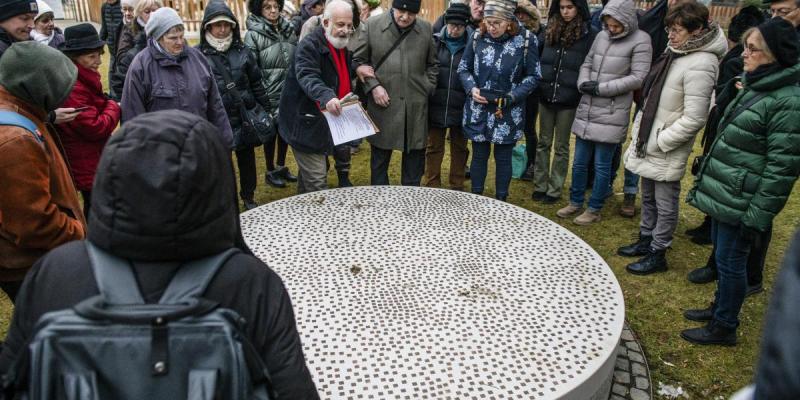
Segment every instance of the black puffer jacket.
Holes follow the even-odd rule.
[[[432,127],[441,128],[447,128],[457,126],[461,126],[464,106],[466,96],[457,71],[460,62],[463,55],[467,40],[472,34],[472,28],[468,28],[461,37],[463,43],[460,48],[455,54],[451,53],[445,41],[446,26],[433,36],[436,45],[439,68],[437,85],[429,104],[429,120]]]
[[[159,299],[182,262],[211,255],[238,246],[242,252],[230,258],[211,281],[204,297],[238,313],[249,322],[244,331],[267,365],[276,393],[283,399],[318,399],[317,391],[306,366],[289,296],[279,276],[251,254],[242,240],[236,203],[236,184],[229,151],[220,138],[216,127],[201,117],[181,111],[171,110],[144,114],[127,122],[108,142],[99,165],[94,187],[88,240],[101,249],[130,261],[145,301],[151,303]],[[16,356],[25,350],[25,343],[35,334],[34,325],[44,313],[71,307],[85,299],[99,294],[84,243],[79,241],[60,246],[41,258],[27,275],[17,299],[17,305],[0,360],[0,373],[5,373]]]
[[[145,33],[142,29],[135,37],[133,46],[123,53],[120,53],[113,66],[113,72],[110,77],[109,83],[110,89],[109,93],[110,97],[116,101],[120,102],[126,78],[127,72],[134,59],[137,54],[147,47],[147,38]]]
[[[123,17],[120,0],[118,0],[112,4],[104,2],[101,7],[101,30],[99,34],[101,40],[106,42],[112,56],[116,55],[117,34],[119,33],[119,27],[123,22]]]
[[[574,108],[578,106],[582,95],[578,90],[577,83],[581,67],[590,49],[598,31],[591,27],[589,6],[586,0],[573,0],[573,4],[577,7],[579,14],[575,17],[584,20],[582,36],[568,48],[563,48],[560,44],[548,45],[545,40],[546,28],[541,30],[539,36],[541,71],[542,75],[537,92],[541,102],[551,105],[567,108]],[[552,20],[553,16],[560,13],[558,1],[552,1],[547,20]]]
[[[218,69],[214,59],[218,60],[226,68],[240,95],[244,106],[248,109],[252,109],[256,104],[260,104],[266,111],[270,110],[270,102],[267,91],[262,82],[262,75],[255,54],[242,43],[238,26],[232,30],[233,40],[229,49],[224,53],[216,50],[207,42],[205,25],[210,20],[220,15],[224,15],[236,21],[234,14],[224,2],[215,1],[208,4],[205,10],[204,17],[201,25],[199,49],[209,60],[234,135],[234,143],[239,143],[238,137],[241,133],[242,123],[240,110],[236,103],[235,97],[227,87],[222,73]]]

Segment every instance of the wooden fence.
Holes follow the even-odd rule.
[[[186,25],[187,33],[198,34],[205,6],[208,0],[164,0],[166,6],[174,8],[180,13]],[[100,7],[105,0],[68,0],[74,4],[75,18],[80,21],[87,21],[100,22]],[[419,16],[428,21],[432,22],[439,16],[444,13],[448,0],[425,0],[421,9]],[[725,27],[729,24],[730,20],[738,11],[739,7],[735,5],[713,4],[710,8],[711,16]],[[241,0],[226,1],[239,21],[243,23],[247,15],[246,0]],[[538,0],[537,5],[542,13],[546,15],[551,0]],[[654,1],[635,0],[637,7],[644,9],[648,9],[654,5]],[[390,6],[392,0],[382,0],[385,9]],[[599,4],[599,1],[590,0],[590,4]],[[299,0],[289,0],[298,5]]]

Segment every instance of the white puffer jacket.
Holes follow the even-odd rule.
[[[633,124],[632,141],[625,154],[625,167],[632,172],[649,179],[669,182],[681,180],[685,172],[688,158],[691,153],[696,135],[705,125],[710,108],[711,99],[718,71],[718,63],[727,51],[727,40],[722,30],[717,24],[713,24],[709,39],[703,40],[706,44],[692,50],[682,52],[669,47],[668,50],[686,55],[674,59],[666,77],[652,128],[648,138],[645,157],[639,158],[636,154],[636,147],[642,115],[641,111],[637,114]]]

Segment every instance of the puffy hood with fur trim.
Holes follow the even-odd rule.
[[[88,238],[93,244],[120,257],[137,261],[175,261],[190,260],[215,254],[235,246],[247,250],[241,235],[237,208],[235,179],[229,149],[223,143],[216,127],[201,117],[182,111],[170,110],[143,114],[126,122],[108,141],[99,163],[93,189]]]

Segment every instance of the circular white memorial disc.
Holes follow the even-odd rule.
[[[265,205],[241,215],[244,235],[252,251],[282,277],[291,296],[307,362],[322,399],[505,399],[606,398],[624,320],[624,301],[618,282],[604,260],[588,245],[566,229],[530,211],[485,197],[447,190],[392,186],[336,189],[296,196]]]

